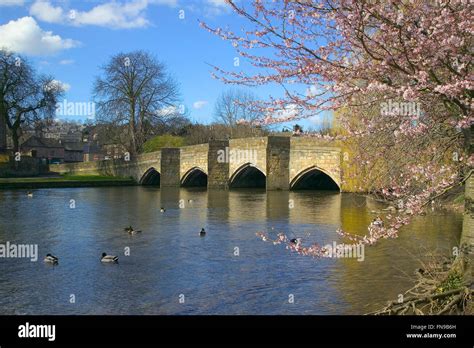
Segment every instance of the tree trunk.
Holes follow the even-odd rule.
[[[6,152],[7,146],[7,132],[6,119],[6,115],[2,112],[0,112],[0,153],[5,152]]]
[[[14,128],[13,130],[12,128],[12,133],[13,149],[14,153],[16,153],[20,151],[19,140],[18,132],[18,128]]]
[[[133,98],[130,101],[130,112],[129,123],[131,147],[131,154],[136,156],[137,152],[136,125],[135,106],[135,102]]]

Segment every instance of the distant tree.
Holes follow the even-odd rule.
[[[143,149],[143,153],[148,153],[158,151],[162,148],[169,147],[180,147],[185,145],[185,138],[168,134],[160,135],[152,138],[145,143]]]
[[[51,118],[54,114],[58,98],[62,95],[63,89],[60,83],[49,76],[37,75],[29,62],[23,57],[16,55],[12,52],[2,49],[0,52],[0,128],[3,127],[3,132],[7,126],[12,136],[13,144],[13,148],[15,152],[20,151],[19,140],[21,134],[22,128],[35,122],[41,119]],[[0,149],[5,147],[5,144],[0,144]]]
[[[231,138],[234,134],[233,130],[238,123],[244,122],[251,125],[256,120],[260,119],[262,115],[260,111],[253,108],[253,104],[257,103],[257,98],[253,93],[239,89],[228,89],[221,94],[218,98],[215,105],[214,116],[215,121],[228,126],[231,132]]]
[[[135,51],[127,53],[120,53],[112,57],[106,65],[102,67],[103,75],[95,80],[94,93],[97,105],[99,121],[111,124],[118,127],[126,125],[126,132],[119,132],[117,140],[133,154],[141,152],[147,139],[153,136],[155,127],[159,126],[165,118],[180,114],[177,105],[179,96],[177,84],[167,72],[164,65],[151,55],[143,51]]]
[[[301,126],[297,124],[296,123],[293,127],[293,135],[297,136],[301,134],[302,132],[303,134],[303,130],[302,126]]]
[[[170,134],[176,136],[182,136],[186,134],[186,129],[191,123],[186,113],[182,114],[174,114],[163,118],[153,129],[153,135],[161,135]]]
[[[212,140],[223,140],[231,138],[231,133],[233,138],[241,138],[256,137],[268,135],[269,131],[258,126],[253,126],[246,124],[238,124],[232,127],[219,123],[214,123],[209,125],[197,124],[191,124],[186,127],[186,131],[184,135],[186,140],[186,144],[190,145],[206,143]]]

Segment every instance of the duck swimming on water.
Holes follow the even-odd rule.
[[[202,237],[206,235],[206,232],[204,228],[203,227],[199,233],[200,236]]]
[[[130,234],[133,235],[141,232],[141,230],[134,230],[132,226],[128,226],[130,227],[126,227],[124,230]]]
[[[101,262],[106,263],[118,263],[118,256],[108,255],[104,252],[102,253]]]
[[[374,226],[379,227],[383,227],[383,221],[378,215],[377,218],[373,220],[371,224]]]
[[[290,242],[294,244],[298,244],[301,243],[301,239],[299,238],[292,238],[294,239],[290,239]]]
[[[161,207],[160,210],[161,213],[163,213],[167,210],[165,208]]]
[[[33,193],[30,191],[28,191],[27,194],[28,197],[31,198],[33,197]]]
[[[48,253],[45,258],[44,261],[45,263],[54,264],[52,265],[57,265],[59,260],[59,259],[51,254]]]

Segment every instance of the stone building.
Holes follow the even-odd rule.
[[[83,161],[85,162],[98,161],[106,159],[101,148],[100,147],[97,143],[93,141],[89,141],[84,143],[83,148]]]
[[[63,163],[65,158],[65,148],[59,141],[52,139],[41,138],[36,136],[32,136],[27,140],[21,144],[21,152],[32,157],[46,159],[50,163]]]
[[[62,142],[64,145],[64,162],[68,163],[77,162],[83,162],[84,158],[83,159],[84,153],[84,147],[82,142]]]
[[[108,143],[110,144],[103,144],[102,146],[102,150],[105,156],[105,159],[109,160],[110,159],[121,159],[127,151],[127,150],[123,145],[112,143]]]

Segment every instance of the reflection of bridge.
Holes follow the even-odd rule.
[[[341,151],[338,147],[322,146],[317,139],[310,138],[270,136],[255,138],[234,139],[227,141],[213,141],[209,143],[178,148],[164,148],[157,152],[140,155],[129,161],[119,160],[57,165],[51,166],[51,170],[62,173],[111,175],[115,176],[132,177],[142,185],[179,186],[206,186],[210,188],[265,187],[269,190],[308,189],[341,189]]]

